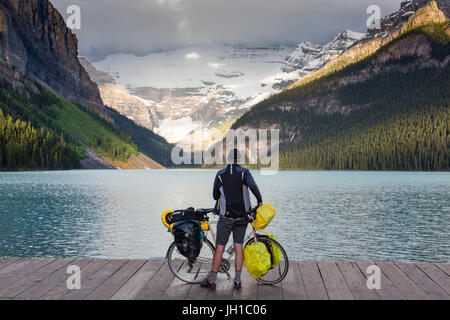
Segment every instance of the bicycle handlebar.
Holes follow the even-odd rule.
[[[194,208],[194,212],[196,212],[202,214],[208,214],[214,212],[215,209],[214,208],[210,208],[208,209],[199,209],[195,210]],[[248,212],[247,211],[247,215],[252,216],[252,214],[256,212],[256,210],[260,207],[258,206],[257,206],[253,208]],[[181,212],[185,210],[176,210],[178,211],[174,211],[174,213],[177,212]]]

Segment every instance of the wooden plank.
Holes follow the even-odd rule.
[[[337,266],[335,262],[319,262],[318,265],[321,274],[330,300],[354,300],[354,298],[351,291],[342,275]]]
[[[88,280],[90,276],[96,272],[106,264],[110,261],[103,259],[95,259],[83,267],[81,267],[81,286],[83,287]],[[60,299],[69,292],[73,290],[68,289],[66,281],[62,281],[59,285],[47,292],[38,299],[43,300],[56,300]]]
[[[209,290],[208,294],[206,298],[208,300],[231,300],[233,296],[234,289],[234,285],[235,269],[234,261],[230,261],[231,265],[229,272],[231,276],[231,280],[228,280],[226,275],[219,273],[218,277],[217,286],[215,290]]]
[[[56,259],[30,259],[27,264],[23,266],[16,271],[11,272],[5,277],[0,280],[0,291],[5,289],[17,282],[23,278],[45,266],[53,262]]]
[[[435,263],[434,265],[443,271],[449,276],[450,276],[450,264],[448,263]]]
[[[203,265],[202,263],[197,263],[194,267],[192,271],[193,274],[195,274],[195,280],[200,279],[199,276],[200,275],[201,275],[200,271]],[[199,285],[198,283],[194,284],[189,284],[186,289],[184,289],[182,290],[186,292],[185,293],[183,298],[184,300],[188,299],[188,296],[191,291],[192,287],[200,286]]]
[[[355,299],[360,300],[379,300],[380,298],[375,291],[368,288],[367,285],[367,280],[358,267],[350,262],[339,261],[335,262],[352,293]]]
[[[70,275],[67,272],[67,267],[70,265],[76,265],[81,269],[92,261],[92,259],[78,259],[68,263],[60,269],[55,272],[41,281],[40,281],[24,291],[17,296],[18,299],[25,299],[23,300],[34,299],[32,300],[38,299],[59,285],[64,282],[64,285]]]
[[[184,300],[188,294],[191,288],[192,284],[187,283],[182,281],[177,278],[174,278],[166,290],[162,299],[165,300]],[[180,268],[179,272],[183,277],[186,273],[186,262]],[[196,275],[200,268],[200,264],[196,264],[196,268],[192,270]]]
[[[205,300],[207,296],[210,289],[203,288],[198,284],[196,284],[191,286],[189,291],[185,298],[187,300]],[[201,275],[203,275],[210,272],[211,268],[210,264],[203,264],[200,268],[199,275],[197,275],[198,278],[200,274]]]
[[[426,300],[430,299],[426,293],[425,293],[406,276],[394,263],[390,262],[377,262],[377,264],[383,272],[392,282],[405,297],[409,300]]]
[[[164,260],[151,260],[153,261],[148,261],[113,295],[111,299],[114,300],[131,300],[135,299],[144,286],[150,281],[165,262]]]
[[[253,278],[251,276],[248,271],[244,268],[241,275],[242,288],[239,290],[234,290],[233,295],[233,299],[236,300],[256,300],[257,298],[258,289],[258,285],[257,281]]]
[[[21,259],[19,258],[1,258],[0,263],[0,269],[9,264],[17,261]]]
[[[97,271],[86,279],[82,284],[82,288],[79,290],[72,290],[66,293],[62,298],[64,300],[80,300],[85,299],[90,294],[98,287],[110,277],[116,273],[122,266],[126,264],[130,260],[111,260]]]
[[[308,298],[303,280],[298,265],[295,261],[291,261],[290,264],[289,271],[285,278],[281,284],[283,292],[283,298],[286,300],[307,300]]]
[[[430,278],[440,287],[448,294],[450,294],[450,279],[448,275],[437,267],[431,264],[423,263],[416,263],[417,267],[418,267]]]
[[[398,268],[402,271],[421,289],[432,299],[442,300],[446,300],[450,299],[450,296],[433,281],[420,270],[415,264],[409,263],[395,263]]]
[[[406,299],[403,295],[398,289],[384,273],[380,268],[381,273],[381,277],[380,281],[381,287],[379,290],[375,289],[374,291],[379,295],[382,300],[404,300]],[[377,265],[373,262],[369,261],[359,261],[354,263],[360,268],[362,273],[366,278],[370,275],[367,274],[367,268],[370,266]]]
[[[83,259],[73,261],[69,259],[34,259],[4,258],[0,257],[0,299],[112,299],[116,300],[131,299],[168,299],[173,300],[186,299],[190,300],[225,299],[253,300],[258,299],[272,300],[281,299],[293,300],[302,299],[348,299],[353,298],[365,300],[386,299],[439,299],[450,300],[450,280],[448,263],[419,263],[415,264],[396,262],[382,262],[376,263],[368,261],[348,262],[301,262],[291,261],[290,270],[287,276],[281,284],[270,286],[258,284],[244,268],[242,275],[242,290],[233,290],[233,277],[230,281],[224,280],[224,274],[219,275],[218,287],[215,291],[201,288],[198,284],[187,284],[175,278],[164,261]],[[67,290],[66,280],[69,276],[66,269],[69,264],[76,264],[81,268],[82,290]],[[374,264],[380,266],[381,272],[381,290],[369,290],[366,285],[367,267]],[[209,266],[201,264],[199,272],[207,273]],[[229,273],[234,277],[234,262]],[[181,268],[181,259],[177,268]]]
[[[89,300],[106,300],[111,299],[114,294],[144,265],[147,260],[130,260],[122,267],[118,271],[108,278],[98,287],[85,299]]]
[[[318,266],[316,262],[306,261],[299,261],[298,264],[305,287],[307,295],[309,300],[329,300],[323,281],[322,277],[319,271]]]
[[[281,300],[283,299],[283,295],[282,286],[280,283],[275,285],[267,285],[259,283],[258,282],[257,299],[258,300]]]
[[[62,268],[74,260],[58,259],[50,263],[30,274],[20,279],[4,289],[0,290],[0,296],[5,297],[14,297],[37,283]]]
[[[159,300],[163,297],[166,290],[172,281],[175,277],[174,275],[170,270],[168,263],[164,263],[152,279],[148,282],[137,296],[136,300]],[[176,262],[178,268],[181,266],[182,262],[181,260]]]
[[[19,259],[17,260],[12,262],[4,265],[0,270],[0,279],[12,275],[10,274],[16,272],[19,270],[32,262],[32,259]]]

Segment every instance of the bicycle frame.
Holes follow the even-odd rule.
[[[217,226],[219,219],[219,215],[210,216],[206,216],[207,214],[212,212],[212,209],[200,209],[196,212],[205,215],[205,217],[202,221],[207,222],[208,228],[203,229],[204,238],[203,240],[206,245],[210,247],[213,256],[217,245],[216,241],[217,231]],[[289,266],[287,255],[283,247],[276,241],[266,236],[259,235],[254,227],[252,225],[251,231],[245,236],[244,245],[253,241],[256,242],[260,241],[260,238],[269,238],[266,240],[273,242],[280,250],[284,258],[285,256],[285,263],[283,273],[281,275],[281,268],[279,271],[281,276],[275,280],[264,280],[258,279],[256,280],[264,284],[276,284],[283,280],[288,272]],[[235,255],[235,248],[232,243],[224,252],[228,255],[222,258],[222,262],[218,272],[226,274],[229,280],[232,278],[229,272],[231,268],[231,260]],[[173,242],[168,251],[167,256],[170,269],[175,276],[181,280],[187,282],[192,283],[191,280],[187,280],[180,276],[173,268],[171,264],[171,256],[175,246]],[[162,217],[165,219],[165,225],[173,223],[173,220]],[[209,263],[213,261],[213,257],[204,257]],[[207,238],[210,233],[213,239]],[[191,266],[191,261],[189,260],[187,265]],[[192,259],[194,264],[196,259]]]
[[[216,232],[212,227],[211,229],[211,225],[216,225],[216,230],[217,228],[218,219],[214,221],[210,221],[208,222],[210,230],[205,232],[205,237],[207,237],[209,231],[211,233],[212,239],[213,237],[212,242],[216,248]],[[228,255],[228,259],[230,259],[233,257],[235,253],[235,249],[233,244],[231,244],[225,251]],[[253,237],[256,241],[256,237],[257,235],[256,231],[252,226],[252,231],[245,237],[244,244]]]

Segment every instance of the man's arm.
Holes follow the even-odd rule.
[[[259,189],[254,180],[249,170],[246,170],[244,176],[244,182],[250,189],[256,198],[258,202],[259,205],[261,205],[263,201],[262,200],[262,196]]]
[[[220,188],[222,184],[220,178],[219,179],[219,174],[217,174],[214,182],[213,193],[213,199],[217,201],[220,197]]]

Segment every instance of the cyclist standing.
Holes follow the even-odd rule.
[[[258,187],[255,182],[249,170],[238,165],[242,158],[240,151],[235,148],[227,157],[228,163],[227,167],[219,171],[215,178],[213,192],[213,197],[219,204],[219,210],[220,216],[217,227],[216,251],[214,256],[211,276],[199,284],[203,287],[215,289],[217,276],[222,261],[225,248],[232,231],[233,233],[233,239],[236,255],[235,265],[236,269],[236,273],[234,281],[234,286],[237,290],[241,288],[241,273],[243,266],[244,255],[243,250],[243,244],[246,232],[247,226],[249,222],[247,214],[251,208],[249,189],[252,191],[258,202],[258,207],[263,204],[262,197]]]

